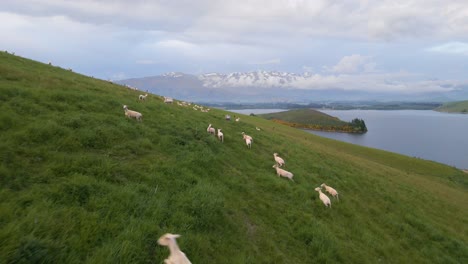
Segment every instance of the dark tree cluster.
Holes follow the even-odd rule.
[[[351,125],[357,130],[358,130],[362,132],[367,132],[367,128],[365,123],[363,119],[360,119],[356,118],[351,121]]]

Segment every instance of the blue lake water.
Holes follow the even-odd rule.
[[[468,115],[464,114],[450,114],[427,110],[395,110],[391,111],[371,110],[318,110],[325,113],[339,118],[345,121],[350,121],[355,118],[363,118],[369,131],[364,134],[355,134],[315,131],[307,131],[314,134],[338,140],[360,145],[381,149],[419,158],[436,161],[463,169],[468,169]],[[248,109],[242,114],[255,113],[254,109]],[[240,113],[238,110],[230,110]]]

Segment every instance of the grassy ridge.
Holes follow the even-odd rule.
[[[450,102],[443,105],[435,109],[435,110],[440,112],[459,113],[468,113],[468,101],[459,101],[457,102]]]
[[[333,131],[357,133],[362,133],[367,132],[367,128],[365,126],[364,121],[356,119],[351,122],[345,122],[337,118],[313,109],[295,109],[288,111],[264,114],[258,115],[260,116],[277,123],[293,127],[326,131]]]
[[[468,185],[466,174],[448,166],[322,138],[257,117],[241,116],[241,123],[223,121],[224,111],[214,109],[207,114],[174,105],[164,105],[158,97],[150,95],[145,103],[137,102],[138,93],[119,86],[25,59],[0,53],[0,260],[8,263],[160,263],[168,254],[168,250],[156,244],[157,237],[166,232],[180,233],[179,245],[193,263],[378,263],[462,263],[467,261]],[[333,203],[332,209],[326,210],[313,189],[323,182],[335,187],[340,193],[341,201]],[[272,169],[274,151],[286,159],[286,168],[295,174],[295,183],[277,177]],[[224,145],[205,132],[208,123],[223,130],[226,138]],[[143,122],[125,119],[122,104],[143,114]],[[242,140],[242,130],[255,138],[252,149],[248,150]]]

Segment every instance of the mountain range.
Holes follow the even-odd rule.
[[[118,83],[137,88],[141,90],[172,97],[183,100],[203,102],[296,102],[303,103],[325,101],[362,101],[366,100],[389,101],[434,101],[443,102],[457,100],[461,98],[468,98],[468,89],[458,90],[447,92],[435,92],[413,95],[383,92],[372,92],[357,90],[347,90],[332,87],[325,89],[307,89],[303,84],[311,81],[314,76],[308,72],[302,74],[273,71],[257,71],[253,72],[235,72],[227,74],[219,73],[210,73],[195,75],[178,72],[171,72],[156,76],[128,79],[117,81]]]

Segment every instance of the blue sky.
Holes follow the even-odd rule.
[[[81,73],[105,79],[120,79],[158,75],[167,72],[175,71],[196,74],[215,72],[225,73],[245,71],[270,70],[299,73],[308,72],[315,75],[313,81],[321,86],[340,87],[344,89],[377,90],[393,90],[397,92],[430,92],[451,91],[468,86],[468,1],[464,0],[284,0],[232,0],[216,1],[162,0],[158,1],[130,0],[84,0],[76,1],[54,0],[3,0],[0,7],[1,33],[0,48],[22,56],[72,69]],[[307,82],[302,89],[316,84]]]

